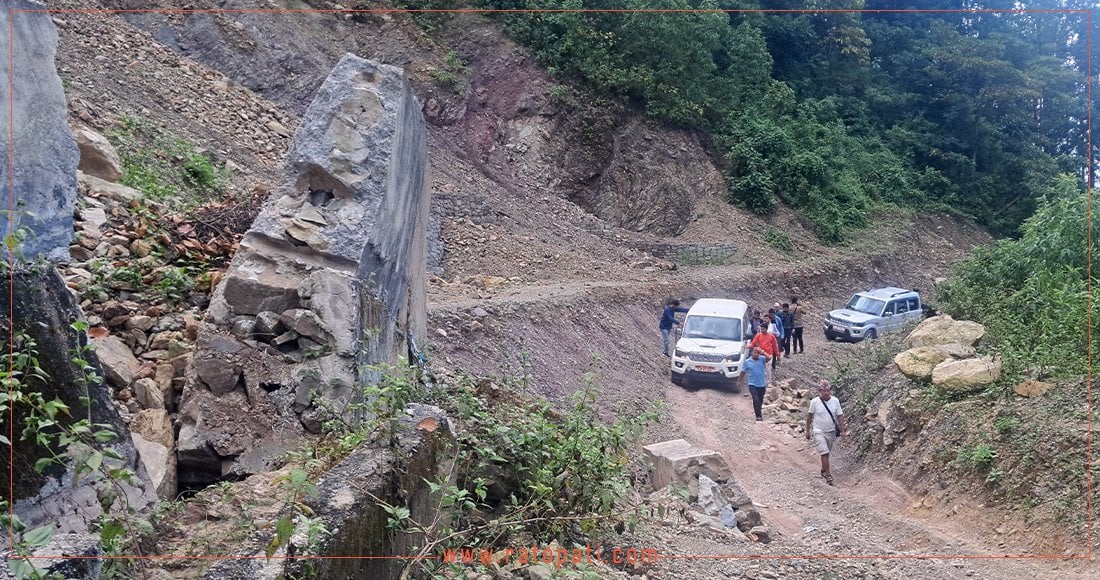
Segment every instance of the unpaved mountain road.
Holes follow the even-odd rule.
[[[580,385],[582,376],[591,369],[599,372],[600,398],[608,416],[639,410],[652,401],[663,401],[662,422],[648,429],[643,444],[680,437],[723,454],[742,487],[757,504],[774,540],[769,544],[743,544],[679,518],[650,522],[623,539],[626,545],[657,548],[666,557],[643,570],[649,578],[987,578],[991,579],[1100,577],[1096,563],[1081,559],[1087,540],[1055,550],[1037,548],[1030,535],[997,532],[1014,514],[973,502],[911,494],[902,483],[890,479],[881,460],[871,456],[857,462],[851,440],[842,440],[832,460],[836,486],[831,488],[820,478],[818,459],[803,437],[776,423],[766,411],[763,423],[753,421],[750,398],[718,388],[682,388],[668,382],[668,360],[660,355],[653,296],[664,296],[677,285],[674,279],[655,280],[582,282],[499,290],[492,298],[457,297],[432,303],[431,330],[448,327],[447,336],[433,335],[434,364],[490,375],[522,372],[532,376],[532,390],[559,402]],[[820,319],[842,292],[804,277],[799,281],[809,306],[806,327],[807,352],[782,361],[776,378],[798,378],[812,384],[829,374],[837,361],[865,355],[864,346],[826,342],[820,331]],[[715,268],[694,276],[697,286],[679,296],[739,297],[757,308],[773,302],[775,295],[752,284],[759,272],[748,269],[728,273]],[[470,332],[460,326],[476,319],[484,329]],[[476,307],[486,311],[480,317],[469,314]],[[849,416],[851,422],[865,421],[864,417]]]
[[[711,577],[808,578],[1084,578],[1098,573],[1088,562],[1065,558],[1063,553],[1034,552],[1022,542],[1014,542],[994,530],[1005,521],[998,510],[956,505],[924,507],[923,497],[911,495],[902,484],[872,470],[873,459],[857,464],[851,444],[843,439],[834,453],[832,465],[836,486],[828,486],[819,475],[819,459],[804,437],[777,423],[766,413],[764,422],[754,422],[750,398],[720,389],[688,390],[668,384],[663,389],[675,426],[685,439],[723,454],[744,490],[753,498],[774,538],[769,545],[748,545],[717,541],[698,527],[652,528],[652,538],[670,553],[686,555],[744,556],[757,555],[760,560],[726,559],[674,559],[654,565],[651,576],[675,578]],[[827,344],[819,337],[804,355],[797,355],[781,363],[778,378],[800,377],[810,380],[820,377],[820,363],[842,355],[854,345]],[[1079,547],[1070,553],[1083,553],[1084,538]]]

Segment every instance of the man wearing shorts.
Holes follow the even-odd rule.
[[[829,485],[833,485],[829,462],[829,455],[837,438],[845,434],[846,428],[839,400],[831,396],[831,387],[827,380],[823,380],[818,384],[819,396],[814,398],[810,403],[805,429],[807,441],[812,438],[817,452],[821,459],[821,474]]]

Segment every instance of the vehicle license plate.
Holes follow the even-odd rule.
[[[716,372],[717,370],[715,367],[711,366],[697,366],[693,369],[699,372]]]

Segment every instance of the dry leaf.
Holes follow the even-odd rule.
[[[428,417],[423,419],[416,425],[416,429],[419,430],[425,431],[429,433],[433,432],[437,429],[439,424],[438,420],[432,417]]]

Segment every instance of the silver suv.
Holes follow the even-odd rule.
[[[865,339],[874,339],[883,333],[900,329],[909,322],[922,319],[924,315],[922,302],[918,291],[893,287],[888,287],[855,294],[844,308],[829,312],[824,325],[824,334],[828,340],[840,339],[855,342]]]

